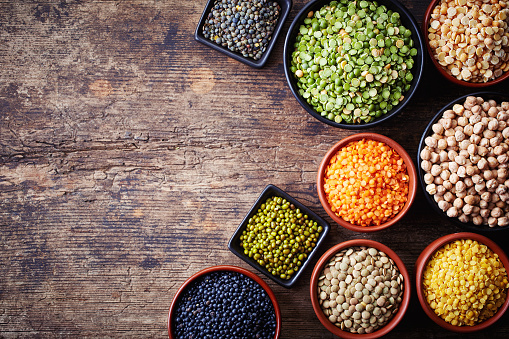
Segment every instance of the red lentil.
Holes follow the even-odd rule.
[[[385,143],[366,139],[362,139],[350,143],[338,151],[331,159],[324,177],[324,190],[329,204],[333,212],[344,220],[353,224],[361,226],[371,226],[383,224],[397,215],[403,208],[407,200],[409,189],[409,178],[406,166],[400,155]]]

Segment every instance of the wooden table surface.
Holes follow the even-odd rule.
[[[0,0],[0,338],[36,337],[126,337],[167,338],[167,312],[175,292],[188,277],[206,267],[221,264],[241,266],[259,274],[271,286],[281,306],[283,321],[281,338],[334,338],[314,316],[309,297],[310,268],[293,289],[282,288],[230,253],[226,243],[266,184],[278,185],[331,223],[331,232],[320,253],[341,241],[357,238],[374,239],[391,247],[401,258],[412,275],[418,254],[435,238],[462,230],[437,216],[426,203],[421,187],[411,211],[401,222],[390,229],[373,234],[359,234],[339,227],[323,212],[316,191],[316,172],[322,156],[337,140],[360,131],[341,130],[318,122],[297,103],[286,82],[283,67],[283,41],[291,22],[306,1],[296,0],[277,44],[264,69],[253,69],[194,41],[194,31],[207,1],[145,0],[115,1],[82,1],[78,0],[20,1]],[[397,140],[416,160],[418,143],[426,123],[442,105],[461,95],[473,92],[444,81],[428,62],[419,92],[398,117],[367,131],[380,133]],[[408,312],[388,338],[491,338],[509,336],[509,313],[489,329],[467,336],[444,331],[425,316],[414,292]],[[420,24],[428,1],[402,1]],[[493,238],[507,251],[509,243],[506,233]],[[489,90],[508,90],[507,82]]]

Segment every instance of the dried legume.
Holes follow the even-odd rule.
[[[275,337],[276,321],[274,307],[269,297],[262,287],[249,277],[236,272],[223,271],[210,273],[200,278],[189,286],[184,292],[179,300],[175,310],[173,325],[175,337],[180,339],[199,338],[207,338],[211,339],[222,338],[258,338],[271,339]]]
[[[326,265],[320,276],[317,291],[322,310],[331,322],[343,330],[354,333],[371,333],[382,327],[397,313],[402,299],[404,287],[403,277],[393,260],[383,252],[371,247],[361,247],[355,246],[343,250],[334,255]]]
[[[255,260],[272,274],[286,280],[291,278],[294,273],[298,271],[316,245],[324,228],[284,198],[275,196],[267,199],[250,219],[240,238],[240,244],[244,249],[244,254]]]
[[[413,78],[411,71],[414,65],[414,56],[418,54],[412,39],[412,32],[401,24],[400,14],[374,2],[341,0],[332,2],[315,12],[310,12],[300,27],[294,46],[295,50],[292,54],[291,71],[296,77],[299,94],[320,114],[330,120],[340,123],[367,123],[387,113],[404,99],[404,94],[410,89]]]
[[[509,163],[509,102],[498,103],[493,100],[486,101],[481,97],[468,96],[464,103],[455,105],[443,113],[438,122],[432,125],[432,133],[424,139],[425,145],[420,154],[422,160],[421,167],[424,172],[427,193],[433,196],[438,205],[449,217],[456,218],[463,222],[471,222],[477,225],[487,225],[491,227],[509,225],[509,173],[507,167]]]
[[[333,212],[346,221],[359,226],[368,226],[379,225],[395,217],[403,208],[408,198],[409,186],[409,178],[405,163],[398,153],[384,143],[372,140],[363,139],[349,143],[338,151],[331,159],[324,176],[324,190],[329,204]]]
[[[208,16],[203,27],[203,33],[204,37],[234,52],[238,52],[244,56],[256,60],[260,59],[265,51],[270,40],[280,15],[280,6],[276,1],[258,0],[216,0]]]
[[[491,318],[505,301],[509,284],[506,270],[496,254],[485,245],[470,239],[462,239],[449,243],[435,252],[427,264],[423,274],[423,289],[426,300],[435,313],[447,322],[455,326],[473,326]]]
[[[509,27],[508,23],[509,11],[506,1],[501,1],[443,0],[433,9],[428,30],[428,41],[435,58],[448,74],[460,80],[478,83],[486,82],[496,79],[509,70]]]

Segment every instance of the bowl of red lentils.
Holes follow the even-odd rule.
[[[317,189],[320,201],[327,214],[338,224],[348,229],[359,232],[372,232],[388,228],[401,220],[410,208],[415,198],[417,189],[417,180],[416,169],[410,157],[403,147],[389,137],[375,133],[358,133],[342,139],[331,148],[322,159],[317,176]]]
[[[354,239],[335,245],[323,254],[315,266],[311,277],[310,288],[311,302],[316,315],[321,323],[333,334],[342,338],[376,338],[386,335],[401,321],[408,307],[411,294],[411,285],[409,275],[402,260],[388,247],[376,241],[364,239]]]
[[[500,319],[509,306],[507,292],[509,285],[507,271],[509,264],[508,258],[503,251],[495,242],[484,236],[476,233],[464,232],[444,236],[434,241],[423,250],[416,263],[416,288],[419,301],[426,314],[436,323],[442,327],[451,331],[465,333],[477,331],[487,328]]]
[[[429,55],[435,67],[445,78],[454,83],[463,86],[479,88],[497,84],[509,78],[509,8],[505,2],[475,2],[464,0],[449,1],[441,0],[433,0],[429,5],[425,14],[422,26],[425,44]]]

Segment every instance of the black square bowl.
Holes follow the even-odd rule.
[[[255,68],[261,68],[265,65],[272,50],[287,18],[292,6],[292,0],[273,0],[280,4],[281,9],[280,16],[272,35],[271,39],[268,43],[267,47],[261,58],[255,61],[253,58],[245,57],[241,54],[230,50],[206,38],[203,34],[203,27],[211,10],[214,5],[216,0],[208,0],[207,4],[195,32],[195,39],[199,42],[204,44],[220,52],[221,52],[234,59]]]
[[[258,270],[277,283],[287,288],[291,288],[297,281],[311,261],[317,254],[318,249],[324,241],[330,229],[330,225],[323,219],[301,203],[279,188],[273,185],[267,185],[233,235],[228,243],[228,247],[233,253],[253,267]],[[272,275],[266,268],[262,266],[255,260],[244,254],[244,250],[241,246],[240,241],[240,237],[247,226],[250,218],[254,215],[263,203],[269,198],[277,196],[285,199],[296,207],[300,209],[302,213],[307,214],[310,219],[317,222],[323,229],[314,248],[299,268],[290,279],[283,279],[277,276]]]

